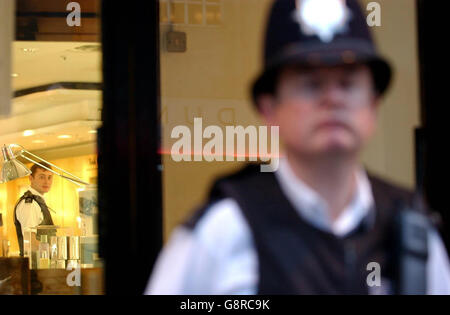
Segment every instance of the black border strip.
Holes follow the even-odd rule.
[[[422,128],[420,134],[423,139],[417,139],[423,146],[418,150],[422,156],[422,162],[418,160],[421,165],[417,165],[417,171],[422,173],[423,188],[424,194],[429,207],[440,214],[442,223],[441,230],[443,239],[448,251],[450,251],[450,214],[448,210],[448,175],[450,171],[450,164],[448,160],[448,150],[446,142],[448,131],[448,83],[447,79],[449,73],[448,66],[448,50],[443,48],[444,38],[437,36],[442,26],[442,21],[447,21],[447,11],[438,6],[435,2],[423,0],[416,0],[418,31],[419,58],[421,109]]]

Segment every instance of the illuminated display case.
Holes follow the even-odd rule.
[[[97,238],[95,235],[87,236],[82,236],[74,233],[74,229],[69,227],[49,226],[40,226],[26,230],[24,234],[24,256],[29,258],[30,269],[60,269],[85,268],[100,267],[97,250]]]

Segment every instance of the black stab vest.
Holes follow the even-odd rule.
[[[43,198],[39,196],[33,195],[30,191],[26,191],[16,204],[14,211],[14,222],[16,229],[17,236],[20,250],[20,256],[24,255],[23,237],[21,225],[17,218],[16,213],[17,207],[21,202],[21,201],[25,200],[25,203],[31,203],[35,200],[39,205],[43,214],[43,220],[40,225],[54,225],[50,212]],[[50,231],[49,230],[50,234],[54,234],[55,231]],[[40,237],[40,233],[38,231],[38,237]]]
[[[413,194],[405,190],[387,183],[373,176],[369,176],[375,203],[374,219],[372,225],[364,220],[354,232],[342,238],[316,228],[304,221],[283,193],[274,173],[261,173],[258,165],[250,165],[233,175],[222,178],[215,182],[209,196],[209,204],[197,211],[183,225],[193,230],[196,224],[209,209],[212,204],[224,198],[233,198],[238,204],[250,228],[258,258],[259,273],[258,294],[368,294],[367,276],[371,273],[367,269],[368,263],[375,262],[381,266],[381,278],[392,279],[392,226],[397,210],[398,200],[411,207],[413,200]]]

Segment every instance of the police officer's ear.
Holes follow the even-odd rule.
[[[276,125],[275,109],[276,103],[275,96],[271,94],[267,93],[262,93],[264,94],[260,94],[256,100],[258,110],[265,124],[269,126]]]
[[[383,96],[379,91],[378,92],[374,86],[372,98],[372,105],[373,109],[377,111],[378,113],[378,109],[380,106]]]
[[[378,93],[374,95],[373,103],[372,103],[376,110],[377,109],[380,107],[381,99],[382,98]]]

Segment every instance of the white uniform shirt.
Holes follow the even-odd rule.
[[[235,200],[228,198],[213,204],[193,230],[180,226],[175,229],[169,241],[160,254],[144,294],[236,294],[241,295],[256,294],[258,283],[258,259],[250,228]],[[362,169],[357,175],[357,192],[351,202],[334,223],[329,219],[326,202],[314,191],[295,176],[286,160],[281,159],[279,169],[275,174],[284,193],[304,220],[317,227],[342,237],[354,230],[364,218],[371,218],[374,200],[367,175]],[[429,255],[427,267],[428,294],[450,294],[450,265],[445,248],[437,232],[429,232]],[[379,292],[389,292],[389,283],[382,278],[382,288]],[[374,289],[371,293],[378,293]]]
[[[34,199],[31,203],[27,203],[23,199],[18,205],[16,211],[16,216],[21,225],[22,231],[23,236],[26,230],[26,229],[38,226],[43,220],[43,214],[41,209],[38,203]],[[44,196],[34,189],[30,187],[28,190],[33,194],[41,197],[45,200]]]

